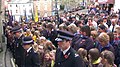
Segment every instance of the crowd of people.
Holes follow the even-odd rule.
[[[98,6],[94,6],[94,4],[90,6],[88,13],[84,14],[82,13],[78,13],[76,14],[67,12],[59,15],[59,16],[56,23],[56,16],[43,17],[37,22],[33,22],[35,21],[31,20],[28,22],[20,22],[14,21],[11,25],[9,22],[5,22],[4,29],[4,33],[7,38],[7,48],[11,51],[12,55],[15,60],[15,64],[19,67],[119,67],[120,63],[120,13],[118,12],[108,11],[107,8],[103,8],[103,9]]]

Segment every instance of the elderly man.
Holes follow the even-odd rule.
[[[54,67],[84,67],[84,65],[83,61],[79,55],[77,54],[76,53],[74,49],[73,48],[72,49],[70,45],[73,35],[72,34],[66,31],[60,31],[62,30],[58,31],[58,38],[54,39],[58,42],[58,47],[59,47],[56,52],[55,60],[55,64]]]

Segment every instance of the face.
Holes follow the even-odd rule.
[[[19,37],[20,33],[18,32],[17,31],[14,35],[16,36],[14,37]]]
[[[118,33],[116,32],[119,30],[115,29],[115,31],[113,33],[115,38],[118,37]]]
[[[38,47],[38,51],[41,53],[45,52],[44,51],[43,46],[39,45]]]
[[[29,45],[23,45],[23,48],[26,50],[31,46]]]
[[[50,58],[50,56],[47,52],[44,57],[46,59],[44,60],[49,60]]]
[[[55,61],[55,54],[52,50],[50,53],[50,56],[53,61],[54,59]]]
[[[107,22],[107,19],[103,19],[103,22]]]
[[[100,40],[97,42],[99,42],[101,46],[105,46],[106,45],[104,41]]]
[[[112,18],[114,19],[111,19],[112,25],[115,25],[116,23],[116,18]]]
[[[100,33],[104,31],[102,29],[98,27],[98,32]]]
[[[63,50],[67,49],[69,44],[70,44],[70,41],[63,40],[63,41],[58,42],[58,46]]]

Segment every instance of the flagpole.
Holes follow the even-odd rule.
[[[59,25],[59,17],[57,5],[57,0],[55,0],[55,12],[56,20],[56,24]]]

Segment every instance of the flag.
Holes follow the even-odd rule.
[[[35,22],[38,22],[38,7],[36,7],[35,12]]]
[[[8,12],[8,22],[9,20],[8,25],[11,26],[12,26],[13,17],[11,12],[11,15],[9,11]]]
[[[19,18],[20,22],[23,22],[22,17],[22,16],[21,14]]]
[[[28,21],[26,11],[26,10],[25,8],[24,15],[24,19],[26,23]]]
[[[32,21],[34,21],[34,15],[32,9],[30,11],[32,17],[31,18]]]
[[[34,16],[32,12],[32,19],[31,17],[32,21],[34,21]]]

